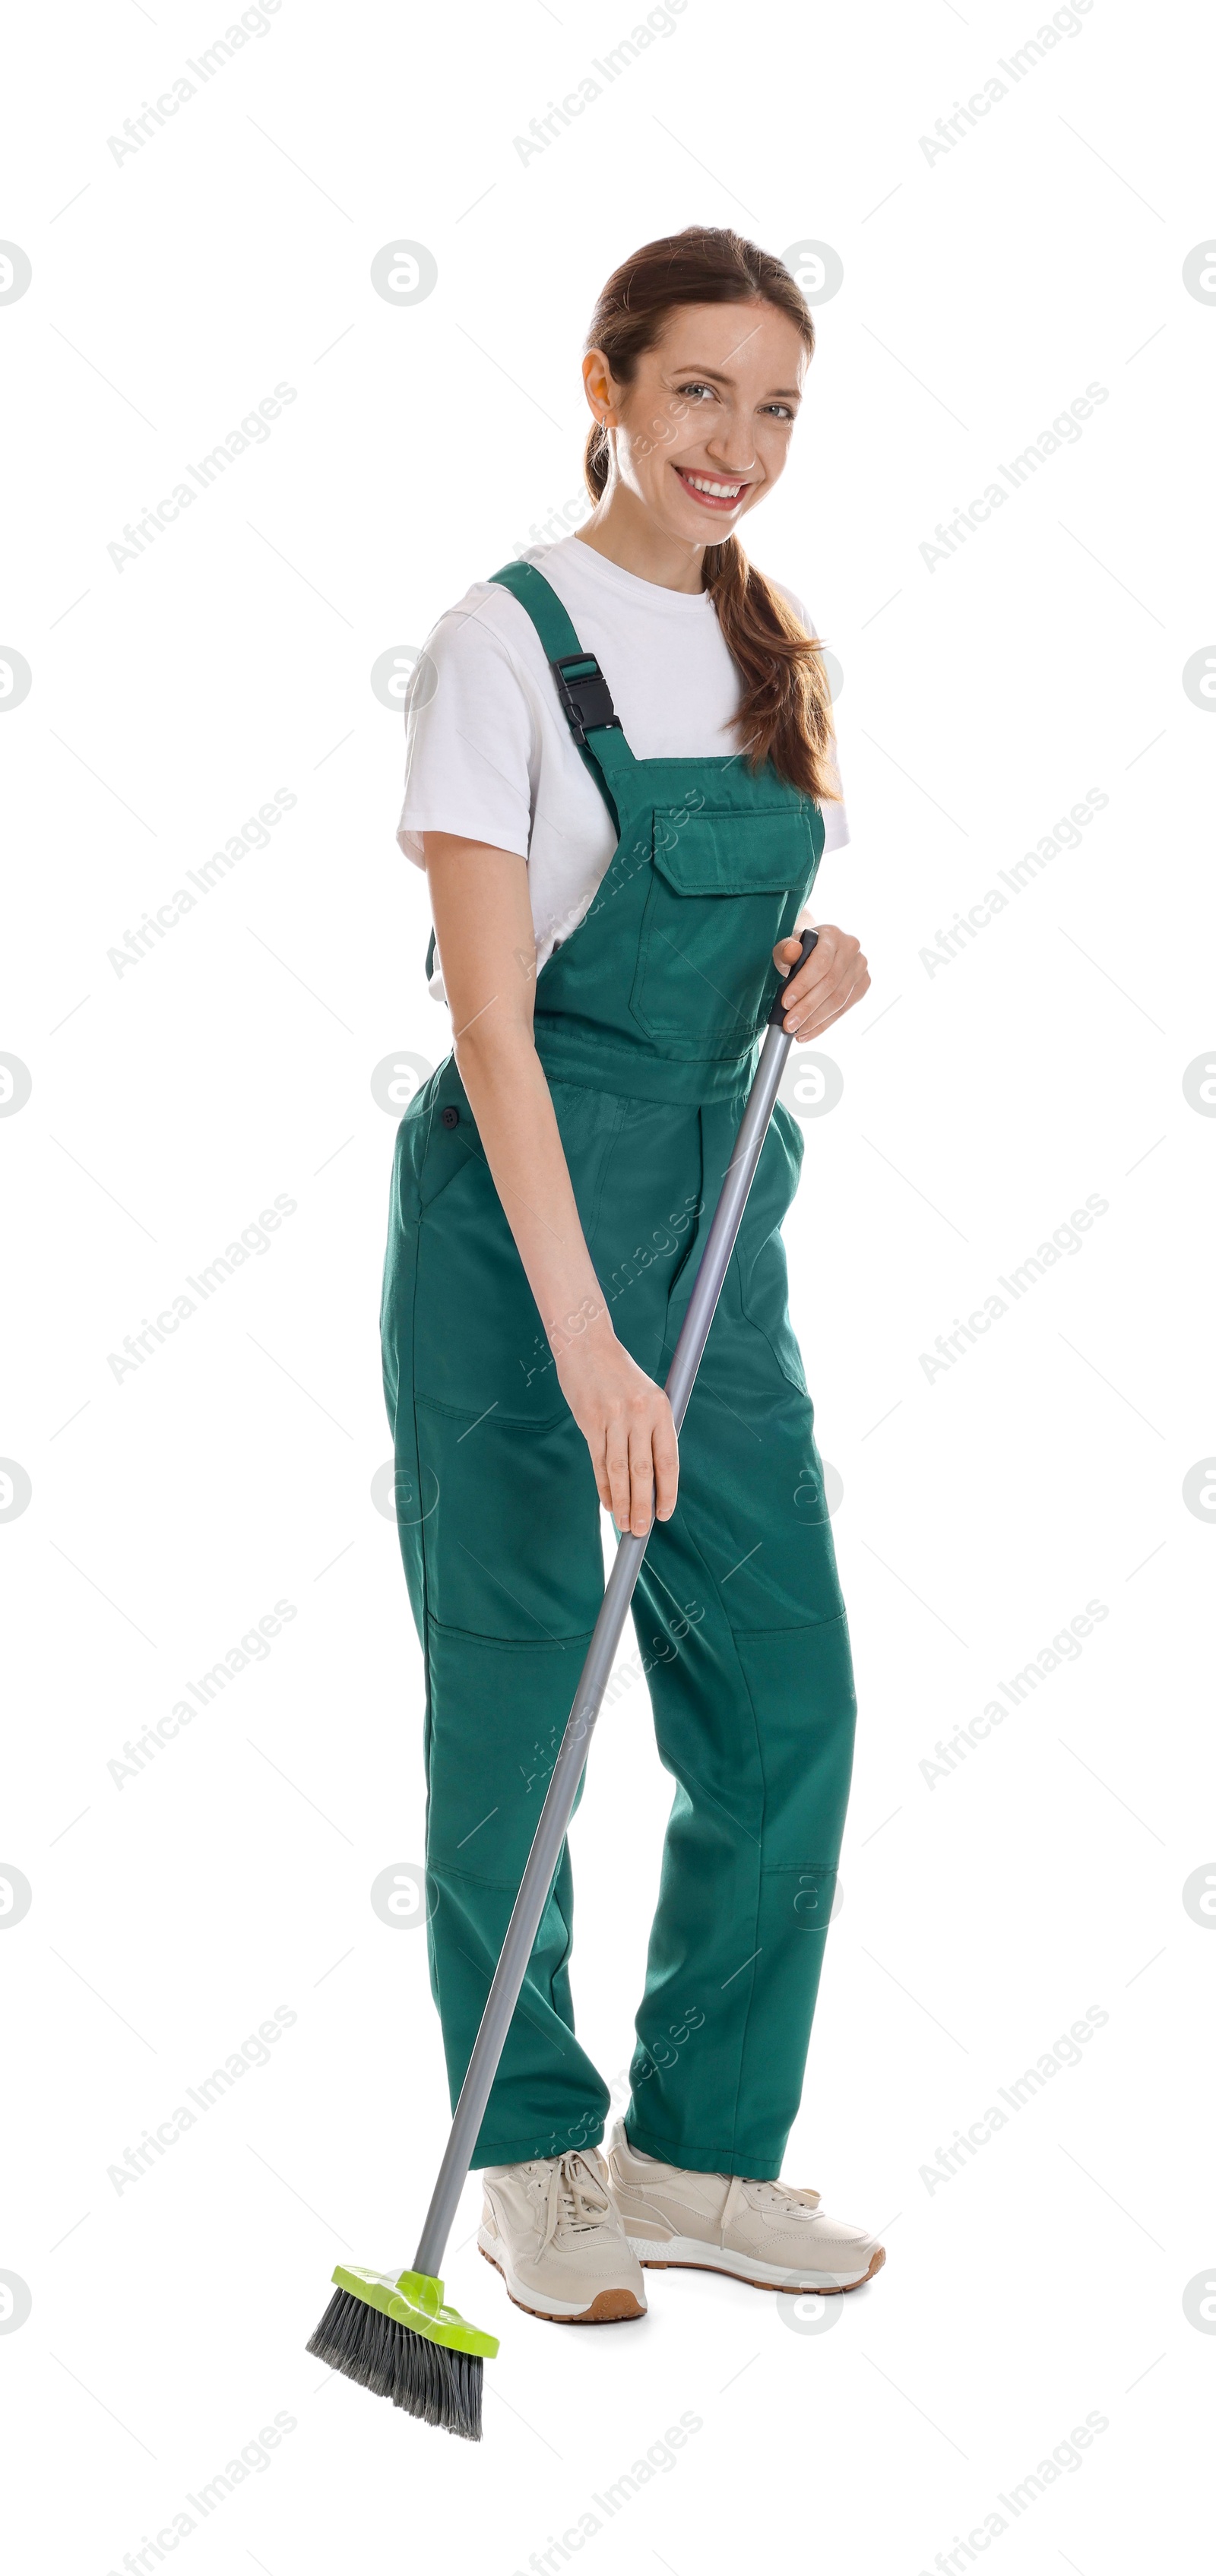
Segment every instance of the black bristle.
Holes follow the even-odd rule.
[[[305,2349],[365,2388],[388,2399],[414,2417],[471,2441],[482,2439],[483,2358],[443,2346],[411,2330],[339,2287]]]

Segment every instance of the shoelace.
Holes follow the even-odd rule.
[[[820,2196],[817,2191],[800,2189],[775,2182],[750,2181],[746,2178],[732,2177],[720,2221],[721,2242],[725,2244],[726,2231],[745,2191],[753,2193],[770,2207],[775,2206],[783,2216],[798,2218],[809,2217],[818,2209]]]
[[[546,2251],[563,2225],[582,2232],[599,2227],[610,2214],[612,2205],[607,2192],[595,2169],[580,2151],[570,2151],[554,2161],[548,2182],[546,2222],[540,2251]]]

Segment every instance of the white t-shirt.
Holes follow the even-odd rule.
[[[422,834],[430,829],[475,840],[526,858],[538,969],[583,918],[613,855],[616,834],[606,805],[570,734],[538,635],[527,612],[503,586],[480,580],[432,628],[405,700],[407,747],[405,794],[397,838],[407,857],[424,866]],[[597,657],[631,751],[638,759],[731,756],[741,748],[730,721],[740,703],[741,683],[709,594],[680,592],[640,579],[574,536],[527,553],[567,609],[580,646]],[[825,854],[850,838],[842,803],[824,803]],[[799,600],[784,592],[808,631],[813,633]],[[438,969],[429,990],[444,999]]]

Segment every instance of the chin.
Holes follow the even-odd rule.
[[[718,518],[713,514],[701,512],[695,504],[685,504],[675,513],[663,515],[663,523],[683,541],[703,545],[721,544],[736,531],[742,511]]]

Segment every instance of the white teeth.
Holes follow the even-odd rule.
[[[744,486],[740,484],[724,484],[688,473],[684,478],[696,489],[702,491],[713,497],[735,498]]]

